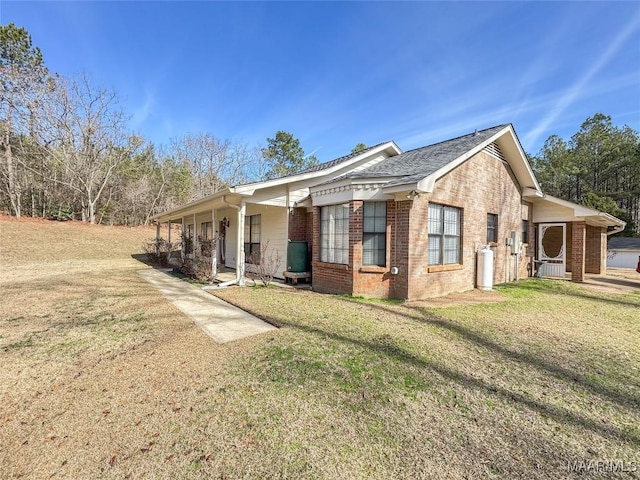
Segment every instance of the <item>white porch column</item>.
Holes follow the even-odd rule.
[[[170,261],[172,248],[171,247],[171,221],[170,219],[167,223],[168,228],[167,237],[167,244],[168,250],[167,257],[167,261]]]
[[[218,239],[216,235],[216,219],[215,210],[213,207],[211,213],[212,226],[212,230],[210,242],[211,242],[211,246],[210,250],[211,256],[212,276],[214,279],[217,275],[217,261],[218,243]]]
[[[244,242],[245,242],[244,235],[244,231],[246,207],[245,201],[243,200],[237,214],[237,241],[236,264],[236,272],[238,285],[243,286],[245,285],[245,265]]]
[[[186,244],[186,228],[185,219],[183,215],[182,219],[182,223],[181,244],[181,260],[184,262],[186,252],[186,248],[185,242]]]
[[[201,255],[198,252],[199,247],[197,238],[198,236],[196,220],[196,215],[194,212],[193,217],[193,241],[192,239],[193,250],[194,260],[196,257]]]
[[[159,256],[160,251],[159,244],[159,240],[161,239],[160,228],[160,223],[161,222],[157,221],[156,226],[156,239],[155,246],[156,256]]]

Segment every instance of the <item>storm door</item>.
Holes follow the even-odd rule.
[[[566,223],[542,223],[538,225],[538,246],[539,276],[559,277],[564,279],[566,268]]]

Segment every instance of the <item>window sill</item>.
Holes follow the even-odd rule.
[[[428,273],[433,273],[437,272],[450,271],[459,270],[463,269],[463,265],[461,264],[453,264],[449,265],[439,265],[429,266],[428,269]]]
[[[493,248],[493,247],[497,247],[500,245],[496,242],[489,242],[485,244]]]
[[[313,262],[313,267],[324,268],[342,271],[348,271],[350,270],[349,265],[345,264],[340,264],[324,262],[316,261],[318,262]]]
[[[359,272],[362,273],[385,273],[389,270],[388,269],[385,265],[385,267],[372,265],[367,265],[369,266],[363,266],[359,268]]]

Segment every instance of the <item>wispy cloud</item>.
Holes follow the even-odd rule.
[[[140,127],[149,117],[152,114],[155,103],[155,95],[150,91],[145,91],[145,98],[143,104],[137,107],[134,111],[131,121],[131,126],[135,129],[139,129]]]
[[[619,51],[628,39],[639,26],[639,18],[637,15],[632,17],[603,53],[597,60],[584,74],[580,76],[580,80],[575,83],[560,97],[555,105],[551,110],[524,138],[524,143],[535,144],[541,136],[545,134],[550,126],[565,112],[568,107],[584,94],[585,90],[591,81],[607,64]]]

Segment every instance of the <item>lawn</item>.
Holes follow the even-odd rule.
[[[216,294],[281,327],[278,331],[218,346],[135,273],[146,266],[134,258],[154,230],[36,221],[16,221],[2,216],[0,220],[0,470],[2,478],[464,478],[585,478],[567,465],[630,470],[626,472],[589,472],[589,478],[640,478],[640,292],[614,295],[563,282],[533,280],[499,287],[491,303],[435,307],[435,303],[405,304],[338,297],[280,288],[228,288]]]

